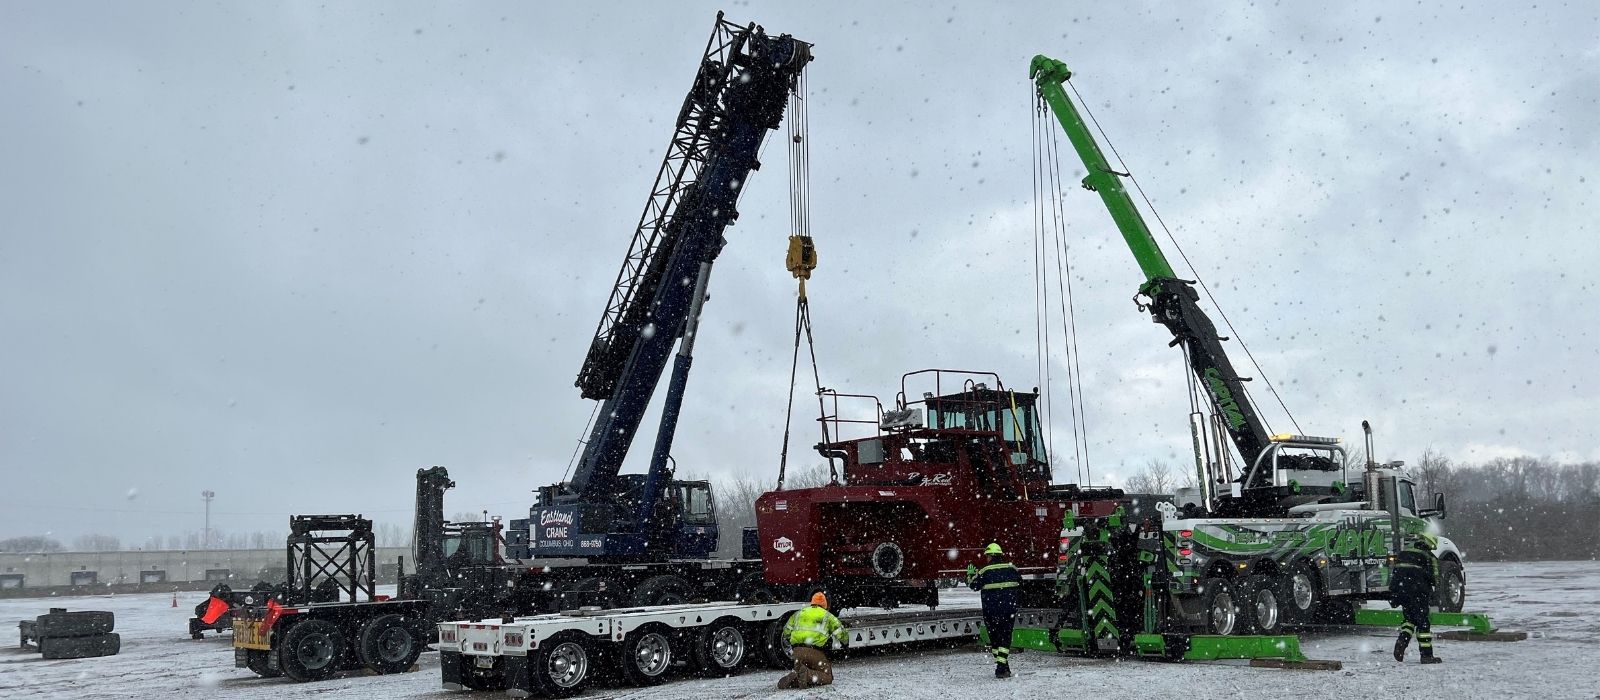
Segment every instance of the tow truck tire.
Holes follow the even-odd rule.
[[[1322,598],[1318,575],[1309,563],[1302,562],[1296,565],[1284,580],[1279,597],[1280,609],[1286,623],[1298,624],[1310,622]]]
[[[1242,613],[1235,588],[1227,579],[1213,577],[1203,579],[1200,585],[1202,604],[1203,623],[1206,634],[1221,635],[1232,635],[1241,633]]]
[[[363,624],[358,635],[357,656],[365,667],[379,674],[401,673],[410,669],[422,651],[425,642],[417,632],[417,624],[400,614],[387,614],[370,619]]]
[[[721,618],[702,628],[697,632],[692,656],[701,674],[708,677],[725,677],[736,673],[745,661],[748,649],[747,637],[742,624],[735,618]]]
[[[638,606],[667,605],[682,604],[689,601],[692,590],[688,582],[679,576],[667,574],[648,578],[636,587],[631,597],[632,604]]]
[[[674,654],[671,633],[658,626],[647,626],[629,633],[622,643],[617,665],[620,669],[624,680],[630,685],[642,687],[658,685],[665,680],[672,667]]]
[[[282,675],[281,668],[277,669],[272,668],[270,661],[270,656],[273,652],[265,650],[247,649],[246,654],[246,665],[248,669],[260,677],[267,678],[273,678]]]
[[[1466,592],[1466,586],[1463,568],[1459,562],[1445,559],[1438,562],[1438,578],[1436,596],[1438,600],[1439,609],[1444,612],[1461,612],[1464,608]]]
[[[584,634],[580,632],[569,631],[557,634],[542,643],[529,657],[529,674],[531,685],[545,697],[558,698],[570,697],[582,691],[590,679],[593,656]]]
[[[1281,633],[1284,623],[1284,604],[1281,594],[1284,586],[1278,577],[1258,574],[1248,577],[1240,588],[1241,599],[1239,604],[1243,613],[1242,620],[1244,629],[1254,634],[1273,635]]]
[[[793,665],[792,648],[789,644],[784,630],[788,615],[767,623],[761,631],[760,640],[760,661],[769,668],[782,670],[791,669]]]
[[[296,623],[288,629],[279,648],[280,666],[287,677],[298,682],[322,680],[329,677],[338,670],[348,644],[343,633],[337,625],[326,620],[310,619]]]

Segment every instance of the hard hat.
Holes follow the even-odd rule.
[[[821,591],[817,591],[811,596],[810,603],[813,605],[819,606],[824,608],[828,607],[828,602],[825,594]]]
[[[998,543],[990,543],[984,550],[984,555],[1003,555],[1004,553],[1001,547]]]

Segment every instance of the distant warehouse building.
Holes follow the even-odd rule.
[[[283,549],[237,549],[233,550],[140,550],[103,552],[0,553],[0,596],[20,596],[67,592],[89,592],[93,589],[124,591],[208,588],[216,583],[225,582],[234,587],[249,586],[259,581],[280,582],[285,579],[286,555]],[[376,578],[380,585],[395,582],[400,557],[411,558],[408,547],[376,548]]]

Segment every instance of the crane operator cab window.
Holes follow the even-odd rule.
[[[447,535],[442,542],[442,550],[447,562],[452,566],[459,566],[477,564],[493,564],[495,544],[491,532],[479,530],[469,530],[456,534]]]
[[[685,482],[679,488],[681,510],[684,522],[692,524],[715,524],[715,514],[714,503],[710,484],[706,482]]]

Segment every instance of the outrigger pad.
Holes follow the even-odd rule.
[[[1307,659],[1303,661],[1292,661],[1270,658],[1255,658],[1250,660],[1250,666],[1260,668],[1270,668],[1292,670],[1328,670],[1335,671],[1342,670],[1342,662],[1335,660],[1323,660]]]
[[[1457,630],[1435,632],[1435,637],[1439,639],[1458,641],[1473,641],[1504,642],[1523,641],[1527,639],[1527,633],[1518,631],[1507,632],[1503,631],[1485,632],[1477,632]]]

